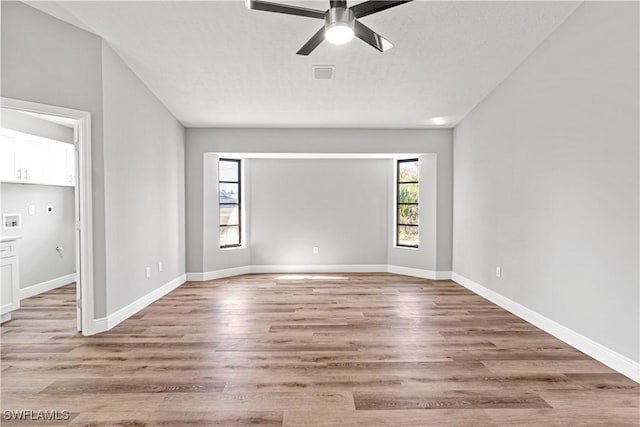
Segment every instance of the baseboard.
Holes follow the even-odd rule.
[[[422,278],[434,280],[447,280],[451,279],[451,271],[436,271],[407,267],[392,265],[388,265],[388,272],[390,273]]]
[[[447,280],[451,279],[451,271],[435,271],[383,264],[357,264],[355,265],[254,265],[224,269],[199,273],[187,273],[187,281],[205,281],[253,273],[350,273],[364,273],[385,272],[435,280]]]
[[[19,290],[19,296],[20,300],[34,296],[44,292],[49,291],[68,284],[76,281],[76,273],[73,273],[33,285]]]
[[[354,273],[358,272],[362,273],[371,272],[387,272],[387,265],[364,264],[362,265],[251,265],[251,273]]]
[[[185,273],[162,286],[147,294],[135,301],[107,316],[107,329],[111,329],[136,313],[164,296],[186,282],[186,275]]]
[[[568,344],[633,380],[640,383],[640,363],[634,361],[584,336],[508,298],[461,275],[453,272],[452,280],[464,287],[479,295]]]
[[[187,281],[206,281],[251,273],[251,266],[243,266],[237,267],[224,269],[205,272],[199,273],[187,273],[186,276]]]
[[[96,319],[90,320],[89,329],[81,331],[83,336],[88,336],[96,334],[107,331],[109,329],[108,324],[108,317],[102,317]]]

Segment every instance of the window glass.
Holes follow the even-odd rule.
[[[396,245],[401,246],[418,248],[419,242],[419,159],[397,160],[397,178],[396,223]]]
[[[219,220],[220,230],[219,244],[221,248],[234,247],[241,246],[241,178],[240,174],[241,168],[240,160],[228,159],[219,159],[218,167],[219,209]]]

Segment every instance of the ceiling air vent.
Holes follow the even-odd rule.
[[[331,65],[312,65],[313,71],[313,76],[314,80],[331,80],[334,78],[335,70],[335,66]]]

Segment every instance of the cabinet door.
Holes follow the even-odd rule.
[[[5,135],[0,134],[0,181],[7,181],[11,182],[20,179],[16,165],[16,161],[15,138]]]
[[[19,292],[18,256],[13,256],[11,257],[0,259],[0,310],[0,314],[5,314],[20,307]]]
[[[76,182],[76,155],[75,146],[72,144],[64,144],[66,152],[66,163],[67,185],[75,186]]]
[[[48,183],[48,147],[45,143],[24,138],[17,142],[16,148],[18,163],[22,173],[22,178],[24,182],[39,183]]]
[[[48,153],[49,157],[49,163],[48,167],[49,171],[49,184],[54,185],[69,185],[67,169],[67,148],[68,144],[61,142],[52,142],[49,143],[49,149]]]

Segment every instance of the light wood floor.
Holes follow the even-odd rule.
[[[239,425],[294,426],[430,426],[469,425],[607,426],[640,425],[640,386],[594,360],[452,282],[426,280],[387,274],[333,274],[327,276],[251,275],[208,282],[186,284],[107,333],[85,338],[75,333],[74,287],[69,286],[22,301],[22,307],[2,329],[2,409],[55,409],[71,411],[71,425],[154,425],[235,426]]]

